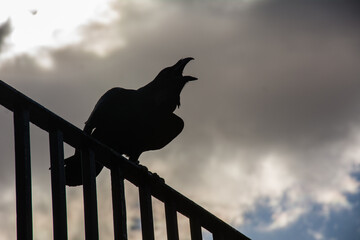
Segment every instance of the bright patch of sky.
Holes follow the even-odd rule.
[[[0,24],[10,23],[10,33],[4,38],[4,45],[0,57],[0,63],[20,55],[25,54],[34,57],[36,56],[37,63],[46,68],[51,68],[53,63],[48,51],[79,43],[84,40],[84,36],[82,28],[90,24],[97,24],[106,25],[120,18],[120,13],[112,9],[113,0],[81,0],[77,1],[65,0],[61,1],[53,0],[12,0],[0,5]],[[107,49],[103,46],[98,46],[91,48],[93,52],[100,55],[105,53]]]

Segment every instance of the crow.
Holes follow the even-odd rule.
[[[85,123],[84,132],[88,134],[121,154],[127,156],[130,161],[139,164],[138,160],[141,153],[145,151],[161,149],[179,135],[183,129],[184,123],[182,119],[173,113],[176,107],[180,107],[180,93],[187,82],[197,80],[197,78],[190,76],[183,76],[183,71],[187,63],[194,59],[190,57],[179,60],[175,65],[164,69],[156,76],[154,80],[137,90],[127,89],[116,87],[109,90],[99,99],[88,119]],[[64,160],[66,183],[69,186],[77,186],[82,184],[81,165],[81,155],[79,150],[76,150],[74,155]],[[103,167],[99,161],[96,161],[96,176],[99,174]],[[95,159],[102,157],[95,155]]]

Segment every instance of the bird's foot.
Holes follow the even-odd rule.
[[[164,178],[160,177],[157,173],[154,173],[150,172],[146,166],[142,165],[138,164],[140,165],[138,165],[140,170],[144,172],[146,174],[152,177],[155,181],[159,181],[160,182],[165,183],[165,182]]]
[[[153,180],[158,181],[162,183],[166,183],[165,182],[164,178],[160,177],[157,173],[151,173],[151,176],[155,179]]]
[[[143,165],[139,164],[138,165],[141,171],[146,172],[144,173],[148,173],[149,172],[147,167]]]
[[[140,161],[139,163],[139,154],[137,155],[132,155],[128,156],[128,160],[129,160],[134,163],[138,165],[139,165]]]

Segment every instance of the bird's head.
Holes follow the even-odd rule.
[[[195,59],[191,57],[187,57],[187,58],[180,59],[176,64],[170,67],[169,66],[170,72],[172,71],[174,76],[179,78],[179,80],[184,82],[187,83],[187,82],[197,80],[197,78],[192,76],[183,76],[183,71],[186,65],[192,60],[194,60]]]
[[[160,72],[155,79],[155,81],[165,86],[169,86],[178,87],[180,91],[187,82],[197,80],[197,78],[192,76],[183,76],[183,71],[185,67],[190,61],[194,59],[195,58],[189,57],[181,59],[177,62],[177,63],[172,66],[166,68],[161,71]]]
[[[166,109],[171,112],[174,111],[176,106],[179,107],[180,105],[180,94],[185,84],[191,81],[197,80],[197,77],[187,76],[183,76],[183,71],[185,67],[193,58],[191,56],[186,58],[180,59],[177,63],[160,71],[153,81],[141,88],[137,91],[144,92],[148,92],[157,103],[160,108]]]

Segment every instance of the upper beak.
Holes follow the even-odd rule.
[[[173,67],[176,72],[180,74],[182,74],[182,73],[184,69],[187,64],[188,63],[195,58],[189,57],[181,59],[173,66]]]
[[[184,69],[187,64],[192,60],[195,60],[193,59],[195,58],[189,57],[181,59],[173,66],[175,70],[178,74],[182,75]],[[190,76],[184,76],[184,78],[188,81],[192,81],[197,80],[197,78]]]

